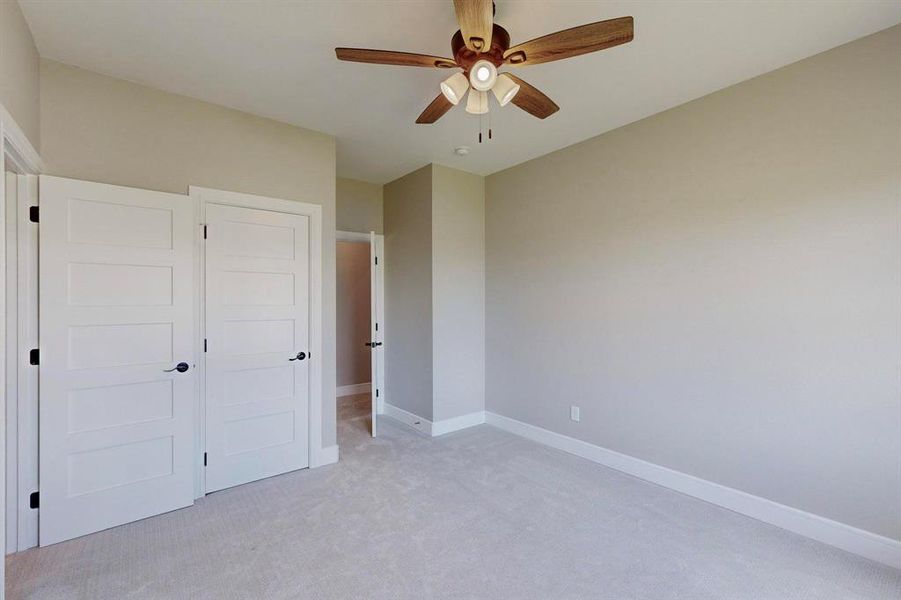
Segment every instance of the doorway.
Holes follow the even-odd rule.
[[[0,336],[4,340],[0,347],[0,391],[0,410],[5,416],[5,427],[0,428],[0,443],[5,455],[4,469],[0,470],[0,504],[4,518],[0,522],[0,535],[9,553],[35,545],[37,538],[37,511],[29,507],[37,489],[37,372],[31,361],[30,349],[37,347],[37,242],[32,217],[36,217],[37,191],[37,175],[44,168],[40,157],[7,111],[0,105],[0,169],[4,177],[0,183],[0,249],[3,257],[0,261],[0,279],[3,283],[4,293],[0,298],[5,317],[0,323]],[[0,591],[2,587],[4,565],[0,563]]]
[[[367,427],[374,438],[377,434],[377,415],[381,412],[384,401],[384,352],[385,325],[384,321],[383,234],[337,231],[336,236],[337,298],[337,392],[339,407],[343,404],[366,402],[369,406]]]

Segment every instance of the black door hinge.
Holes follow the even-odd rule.
[[[35,491],[30,494],[29,501],[29,505],[31,509],[39,509],[39,492]]]
[[[29,353],[29,359],[30,365],[36,366],[39,365],[39,349],[31,349]]]
[[[31,222],[38,223],[39,221],[39,206],[30,206],[29,209],[29,219]]]
[[[375,260],[375,264],[378,265],[378,258],[376,255]]]
[[[204,342],[204,351],[206,354],[207,350],[207,340],[205,337]]]
[[[376,392],[376,396],[378,399],[379,395],[379,390],[377,387]]]
[[[207,466],[208,457],[207,452],[204,452],[203,457],[203,465],[206,466]]]
[[[376,321],[375,326],[375,330],[378,331],[379,327],[378,328],[378,324]]]
[[[206,239],[207,239],[207,225],[204,225],[203,228],[203,238]]]

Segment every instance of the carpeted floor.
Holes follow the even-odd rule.
[[[427,439],[387,419],[380,420],[380,438],[368,438],[368,396],[342,399],[339,406],[340,464],[314,470],[304,470],[210,495],[193,507],[41,549],[29,550],[7,559],[8,598],[117,600],[138,598],[227,599],[577,599],[877,599],[901,599],[900,572],[483,425],[436,439]]]

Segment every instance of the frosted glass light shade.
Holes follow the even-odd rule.
[[[474,89],[472,89],[469,94],[466,106],[466,111],[471,114],[484,114],[488,112],[488,97],[487,92]]]
[[[441,91],[448,101],[450,101],[453,105],[457,105],[463,98],[469,88],[469,81],[463,73],[456,73],[440,84]]]
[[[500,74],[492,90],[500,105],[501,106],[505,106],[513,99],[520,89],[520,86],[516,83],[507,74]]]
[[[497,78],[497,70],[494,64],[483,59],[478,61],[471,67],[470,71],[469,80],[472,87],[479,91],[489,91],[494,85]]]

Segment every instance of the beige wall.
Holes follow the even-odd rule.
[[[336,226],[338,230],[367,233],[371,231],[378,233],[383,233],[383,186],[353,179],[337,178],[336,187]]]
[[[485,308],[484,224],[485,204],[484,177],[436,164],[433,168],[432,187],[432,264],[434,399],[433,418],[438,421],[484,410],[485,394],[484,312]]]
[[[49,61],[41,61],[42,156],[49,174],[67,177],[186,194],[189,184],[313,203],[323,206],[323,423],[323,446],[335,444],[335,383],[336,379],[335,308],[335,141],[330,136]]]
[[[40,151],[40,125],[39,102],[40,91],[39,66],[39,56],[30,31],[17,2],[13,0],[0,0],[0,102],[9,112],[36,150]]]
[[[485,400],[484,310],[485,304],[484,239],[485,190],[483,177],[435,164],[430,164],[385,186],[386,367],[387,402],[432,421],[440,421],[484,410]]]
[[[336,258],[337,302],[337,386],[344,386],[371,382],[371,357],[369,348],[363,345],[371,339],[370,268],[370,243],[338,241]]]
[[[432,166],[428,165],[384,186],[385,281],[385,372],[386,402],[426,419],[432,420],[432,307],[431,250],[432,246],[431,213]]]
[[[880,534],[901,540],[901,398],[898,393],[898,366],[901,359],[901,202],[901,25],[489,177],[487,181],[487,384],[488,410]],[[581,405],[581,423],[569,421],[569,405]]]

